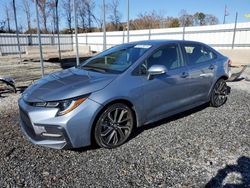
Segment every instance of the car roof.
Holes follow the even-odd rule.
[[[210,46],[204,43],[196,41],[186,40],[176,40],[164,39],[160,39],[158,40],[146,40],[138,41],[127,43],[127,45],[147,45],[156,46],[154,47],[160,46],[166,44],[177,43],[181,44],[179,43],[184,43],[199,44],[205,46],[211,50],[218,55],[223,55],[221,54]]]
[[[159,40],[147,40],[139,41],[131,42],[128,44],[139,45],[159,45],[171,43],[181,43],[185,42],[196,43],[204,44],[196,41],[180,40],[173,40],[165,39],[161,39]]]

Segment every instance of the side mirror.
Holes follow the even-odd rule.
[[[167,70],[167,68],[163,65],[152,65],[148,70],[148,80],[150,80],[152,76],[166,74]]]

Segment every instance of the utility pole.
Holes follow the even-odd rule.
[[[129,42],[129,38],[130,24],[129,11],[129,5],[130,7],[129,2],[130,4],[129,0],[127,0],[127,42]]]
[[[43,57],[42,50],[41,39],[40,30],[39,17],[38,10],[37,1],[39,0],[35,0],[36,14],[37,30],[38,40],[39,42],[40,56],[41,69],[42,77],[44,76],[44,66]]]
[[[233,38],[232,45],[232,49],[234,49],[235,38],[237,26],[238,12],[236,12],[235,22],[234,29]]]
[[[228,16],[229,15],[227,11],[227,5],[225,5],[224,13],[223,24],[227,23],[226,22],[226,16]]]
[[[20,42],[19,37],[19,33],[17,21],[16,12],[15,0],[13,0],[13,4],[14,16],[15,20],[16,32],[17,37],[18,49],[19,53],[20,63],[22,62],[21,53]]]
[[[79,64],[79,56],[78,41],[78,33],[77,28],[78,30],[77,26],[78,27],[77,19],[76,8],[76,4],[75,0],[73,0],[73,6],[74,14],[75,28],[75,35],[76,49],[76,66],[80,65]]]
[[[106,50],[107,46],[106,45],[106,9],[105,0],[103,0],[103,51]]]

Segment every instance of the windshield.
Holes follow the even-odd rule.
[[[81,68],[86,70],[90,70],[98,72],[117,74],[122,73],[141,57],[151,46],[149,45],[129,45],[131,46],[125,45],[119,45],[103,52],[92,58],[91,58],[83,63],[80,67]]]

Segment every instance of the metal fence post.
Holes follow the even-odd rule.
[[[151,39],[151,29],[149,29],[149,32],[148,37],[150,41]]]
[[[127,42],[131,41],[130,40],[129,38],[131,37],[129,36],[130,34],[129,35],[130,29],[130,24],[129,11],[129,2],[130,4],[129,0],[127,0]]]
[[[28,47],[30,44],[30,36],[28,35],[26,35],[26,40]]]
[[[15,0],[13,0],[13,4],[14,16],[15,20],[16,32],[17,37],[18,49],[19,53],[20,63],[22,62],[21,54],[21,50],[19,37],[19,33],[17,21],[16,12]]]
[[[58,19],[59,21],[58,16],[58,0],[56,0],[56,24],[57,36],[58,42],[57,40],[58,44],[58,48],[59,58],[61,61],[61,51],[60,44],[59,29],[59,23]]]
[[[50,39],[51,42],[51,45],[54,45],[54,32],[52,36],[50,36],[51,41]]]
[[[73,52],[74,50],[74,44],[73,37],[73,33],[71,31],[70,35],[71,49]]]
[[[88,34],[86,32],[85,40],[85,44],[87,47],[88,43]]]
[[[42,49],[41,40],[40,29],[39,18],[38,11],[37,0],[35,0],[36,14],[37,29],[37,33],[39,42],[40,56],[41,69],[42,77],[44,76],[44,65],[43,58]]]
[[[123,26],[122,41],[123,45],[125,41],[125,27]]]
[[[79,64],[79,56],[78,41],[78,35],[77,28],[78,30],[77,26],[78,28],[77,18],[76,9],[76,5],[75,0],[73,0],[73,4],[74,14],[75,28],[75,35],[76,49],[76,66],[80,65]]]
[[[106,7],[105,8],[106,4],[105,6],[105,0],[103,0],[103,51],[106,50],[106,46],[107,48],[106,43],[106,9],[105,11]]]
[[[232,45],[232,49],[234,49],[235,38],[237,26],[237,24],[238,12],[236,12],[235,22],[234,29],[233,38]]]
[[[182,40],[185,40],[185,26],[183,26],[183,29]]]
[[[32,34],[30,34],[25,37],[27,37],[27,41],[29,46],[32,45]]]
[[[30,45],[34,46],[33,45],[33,39],[34,35],[30,34]]]

